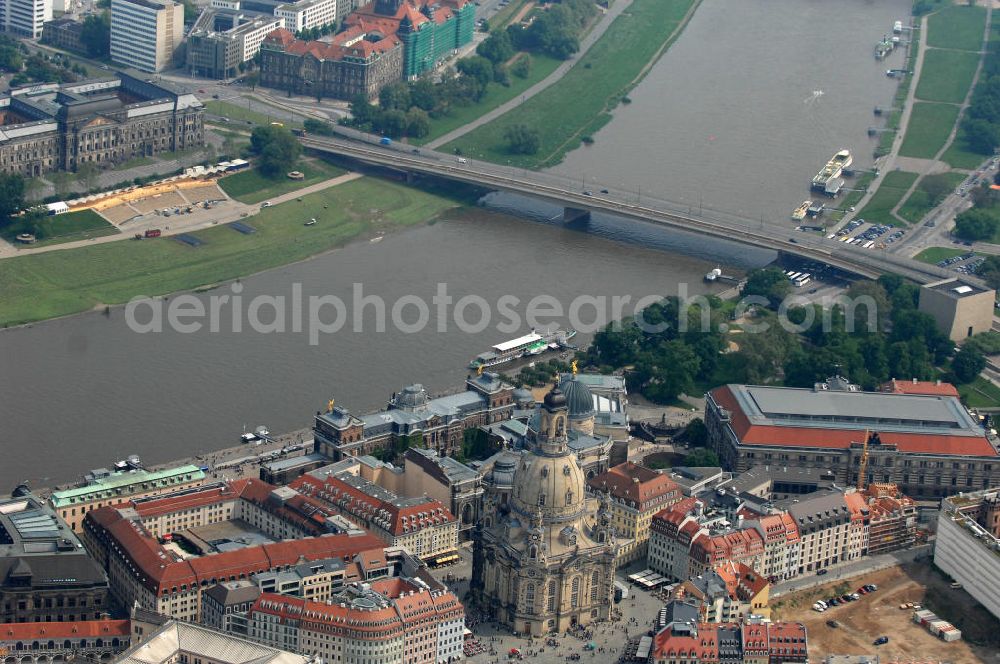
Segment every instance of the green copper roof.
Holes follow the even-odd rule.
[[[120,496],[124,498],[134,493],[205,479],[205,473],[196,465],[186,465],[155,471],[146,471],[116,472],[89,485],[54,492],[50,499],[51,504],[57,508]],[[141,485],[130,491],[124,491],[125,487]]]

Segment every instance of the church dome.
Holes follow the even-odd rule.
[[[585,510],[585,480],[583,472],[574,456],[568,452],[557,455],[543,455],[531,452],[524,455],[517,465],[513,479],[512,501],[515,509],[528,517],[540,512],[545,523],[578,515]]]
[[[545,396],[544,399],[544,404],[548,410],[555,410],[565,408],[567,403],[565,396],[556,384]]]
[[[563,380],[560,387],[565,396],[570,417],[575,418],[588,417],[594,414],[593,401],[592,393],[586,385],[574,377]]]

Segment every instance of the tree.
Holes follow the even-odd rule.
[[[1000,146],[1000,127],[987,120],[979,118],[969,118],[962,123],[967,142],[974,152],[985,155],[993,154],[996,148]]]
[[[1000,289],[1000,256],[987,256],[985,260],[980,266],[978,270],[978,275],[984,279],[989,287],[995,289]]]
[[[511,67],[511,73],[519,78],[525,79],[530,75],[532,63],[532,58],[528,54],[524,54],[519,58],[517,59]]]
[[[368,100],[364,95],[357,95],[350,101],[349,108],[355,126],[363,127],[373,122],[376,118],[377,110]]]
[[[244,84],[249,85],[253,91],[258,83],[260,76],[258,72],[250,72],[243,77]]]
[[[508,146],[508,151],[514,154],[522,154],[529,155],[536,154],[540,148],[540,136],[538,131],[524,124],[517,124],[508,127],[504,133],[504,138]]]
[[[412,138],[421,138],[427,136],[430,131],[430,119],[426,111],[413,107],[406,113],[406,134]]]
[[[477,84],[472,95],[475,101],[479,101],[494,78],[493,64],[486,58],[479,56],[473,56],[465,58],[459,60],[456,68],[463,76],[472,78]]]
[[[394,110],[407,111],[410,107],[410,91],[408,85],[402,81],[396,81],[383,87],[379,94],[379,99],[380,105],[383,110]]]
[[[941,201],[952,191],[952,186],[946,175],[941,173],[924,176],[920,182],[920,188],[930,196],[933,205]]]
[[[993,237],[997,227],[997,218],[993,213],[985,209],[972,208],[956,216],[955,221],[955,235],[964,239],[973,241],[982,240],[988,240]]]
[[[952,362],[952,371],[956,379],[961,383],[968,383],[973,381],[986,366],[986,360],[982,352],[972,344],[966,344],[956,355]]]
[[[382,112],[378,120],[378,125],[384,135],[396,138],[401,136],[406,132],[407,126],[407,115],[401,110],[394,109]]]
[[[759,296],[767,299],[769,308],[777,309],[791,291],[792,285],[781,269],[773,267],[753,270],[747,275],[747,279],[742,291],[742,296]]]
[[[686,456],[683,463],[687,467],[720,467],[720,461],[716,453],[705,448],[701,448],[693,451]]]
[[[251,152],[259,156],[258,167],[262,174],[272,177],[288,171],[295,163],[301,154],[302,148],[301,144],[287,128],[271,125],[254,128],[251,137]]]
[[[334,133],[333,127],[329,123],[317,119],[309,118],[304,121],[303,125],[305,131],[311,134],[326,135],[333,135]]]
[[[18,212],[24,206],[24,192],[25,186],[24,179],[21,175],[0,173],[0,223],[7,221],[10,216]]]
[[[99,183],[99,177],[100,173],[98,167],[92,162],[84,162],[79,164],[76,170],[77,179],[87,192],[96,189]]]
[[[23,65],[23,60],[14,43],[6,43],[0,44],[0,69],[9,72],[20,72]]]
[[[704,447],[708,441],[708,431],[704,421],[700,418],[693,418],[685,428],[683,433],[683,437],[691,446],[700,447]]]
[[[414,106],[425,111],[430,112],[434,110],[438,104],[438,95],[437,88],[431,80],[423,78],[410,85],[410,103]]]
[[[55,171],[49,178],[53,185],[54,191],[56,195],[62,197],[71,192],[71,178],[70,174],[64,171]]]
[[[192,0],[182,0],[184,17],[183,19],[186,24],[192,23],[196,21],[200,13],[199,9]]]
[[[96,14],[89,14],[83,22],[80,34],[80,41],[88,56],[94,58],[103,56],[108,54],[110,50],[110,13],[106,10]]]
[[[493,33],[477,46],[476,53],[495,64],[501,64],[513,57],[515,50],[509,33],[505,31],[501,31]]]

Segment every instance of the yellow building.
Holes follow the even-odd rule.
[[[619,538],[617,565],[623,566],[646,557],[652,516],[683,498],[681,487],[663,473],[630,462],[626,462],[590,479],[587,487],[594,492],[610,494],[610,509],[613,525]]]

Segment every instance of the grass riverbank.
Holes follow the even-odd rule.
[[[611,119],[611,112],[648,71],[647,65],[657,59],[680,33],[681,22],[701,0],[634,0],[631,6],[613,22],[606,32],[561,80],[515,109],[444,146],[445,151],[460,150],[463,154],[498,163],[507,163],[526,168],[538,168],[558,163],[567,152],[577,147],[583,137],[591,135]],[[508,152],[503,135],[508,128],[522,123],[539,130],[541,147],[535,155],[515,155]]]
[[[898,204],[909,188],[917,180],[918,174],[901,171],[892,171],[886,175],[877,191],[862,210],[856,214],[857,219],[863,218],[867,221],[877,224],[887,224],[898,225],[899,221],[891,215],[891,210]]]
[[[302,160],[295,168],[305,175],[304,180],[292,180],[283,175],[273,179],[262,176],[255,168],[222,178],[218,182],[220,187],[231,197],[243,203],[251,204],[264,201],[272,197],[307,187],[325,180],[344,174],[345,170],[318,158],[313,160]]]
[[[933,198],[924,188],[920,182],[898,211],[898,215],[909,222],[915,224],[921,222],[924,216],[940,204],[948,194],[956,188],[965,178],[964,173],[950,172],[943,175],[950,185],[951,189]]]
[[[423,145],[467,124],[492,111],[496,108],[524,94],[527,90],[547,77],[557,68],[562,61],[543,54],[523,53],[519,57],[531,57],[531,69],[529,75],[524,79],[511,75],[510,86],[506,87],[498,84],[491,84],[482,99],[477,103],[466,106],[455,106],[448,115],[431,120],[430,133],[425,137],[418,139],[409,139],[410,144]]]
[[[194,248],[170,238],[139,242],[122,241],[69,250],[22,256],[0,261],[0,283],[5,284],[4,297],[0,299],[0,327],[47,319],[90,310],[103,304],[121,304],[138,295],[159,295],[199,288],[309,258],[342,245],[364,233],[423,223],[462,203],[456,199],[374,178],[364,178],[301,197],[302,202],[292,201],[266,209],[244,220],[258,231],[245,236],[224,225],[192,234],[205,243]],[[313,216],[322,222],[306,228],[300,220]]]
[[[38,247],[117,234],[119,230],[93,211],[88,209],[45,217],[40,222],[44,238],[40,240],[33,246]],[[19,234],[32,231],[22,220],[17,219],[11,223],[5,226],[1,235],[6,241],[13,242],[15,237]]]
[[[918,102],[914,105],[905,137],[899,152],[900,156],[933,159],[937,153],[945,144],[959,114],[959,109],[958,105],[926,102]]]
[[[973,80],[980,57],[978,53],[953,50],[929,49],[924,58],[923,66],[915,94],[917,98],[924,101],[943,102],[960,104],[964,101]],[[980,31],[984,27],[980,23]]]

